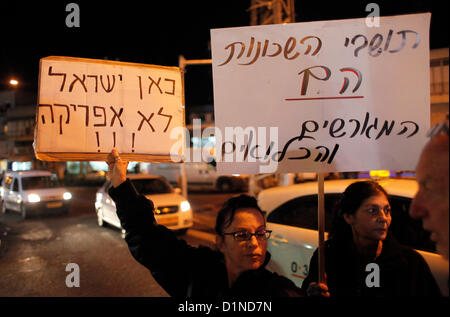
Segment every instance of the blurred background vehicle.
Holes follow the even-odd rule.
[[[72,194],[65,188],[60,185],[57,179],[57,176],[49,171],[35,170],[27,171],[10,171],[6,172],[3,178],[0,191],[2,209],[1,207],[2,212],[5,213],[10,210],[19,212],[24,219],[31,215],[54,214],[67,214],[69,211]]]
[[[174,189],[163,177],[155,175],[139,174],[129,174],[127,177],[129,178],[139,193],[145,196],[153,201],[155,208],[155,217],[157,222],[167,227],[180,233],[186,232],[193,224],[193,212],[190,204],[181,194],[179,189]],[[124,237],[125,232],[121,225],[116,212],[116,207],[114,202],[109,195],[108,192],[112,185],[108,180],[96,193],[95,209],[97,213],[98,226],[103,226],[107,223],[122,230],[122,237]]]
[[[248,191],[248,175],[232,174],[234,175],[218,175],[216,169],[216,162],[212,160],[209,162],[186,162],[186,174],[188,189],[191,190],[217,190],[221,192],[225,192]],[[175,186],[180,186],[181,182],[180,164],[153,163],[150,167],[151,174],[164,176],[168,182]]]
[[[99,170],[97,171],[91,171],[86,174],[84,180],[86,183],[99,184],[103,184],[106,180],[107,171]]]

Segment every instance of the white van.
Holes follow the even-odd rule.
[[[222,192],[243,191],[248,191],[248,175],[218,175],[216,170],[215,161],[209,163],[205,162],[186,162],[186,175],[188,188],[191,190],[218,190]],[[175,186],[181,183],[181,167],[179,164],[155,163],[150,165],[150,174],[159,175],[165,177],[168,182]]]
[[[35,215],[49,213],[67,214],[69,211],[72,195],[69,191],[59,185],[56,175],[48,171],[36,170],[28,171],[6,172],[3,178],[0,190],[1,207],[2,213],[6,213],[8,209],[20,213],[24,219],[31,215]]]

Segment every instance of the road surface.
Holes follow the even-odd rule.
[[[125,241],[121,238],[119,230],[110,226],[98,228],[94,206],[96,187],[74,187],[69,189],[73,192],[73,202],[69,215],[44,217],[22,220],[18,213],[10,212],[0,215],[0,296],[62,297],[99,296],[164,297],[168,295],[154,280],[149,271],[134,260],[129,251]],[[180,237],[192,245],[206,245],[214,248],[213,226],[218,209],[226,199],[235,194],[224,194],[196,192],[188,195],[195,214],[195,226]],[[75,271],[73,263],[79,268],[79,287],[74,286],[73,274]],[[72,287],[67,287],[66,280],[72,283]]]

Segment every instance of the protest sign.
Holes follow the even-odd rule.
[[[224,174],[238,173],[333,172],[379,170],[414,170],[421,150],[426,140],[425,135],[430,123],[429,42],[430,13],[398,16],[380,17],[380,27],[368,27],[364,18],[356,19],[218,29],[211,30],[216,134],[216,151],[218,172]]]
[[[113,148],[117,149],[122,159],[126,160],[150,162],[168,162],[174,159],[182,160],[184,156],[184,147],[179,147],[177,153],[171,153],[172,146],[176,143],[184,144],[184,134],[178,134],[178,138],[171,137],[172,129],[185,126],[184,109],[184,93],[182,76],[179,68],[102,60],[52,56],[40,60],[39,90],[35,134],[35,154],[38,159],[53,161],[84,160],[104,160]]]

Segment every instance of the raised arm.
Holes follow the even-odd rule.
[[[117,214],[126,233],[125,240],[133,257],[141,264],[150,270],[157,282],[172,296],[185,296],[189,283],[189,276],[191,260],[196,258],[197,248],[191,247],[183,240],[179,240],[173,232],[162,225],[158,225],[154,216],[154,207],[153,202],[137,192],[130,180],[126,178],[127,162],[123,162],[119,157],[117,151],[113,150],[108,157],[107,162],[109,166],[109,178],[113,186],[109,189],[109,194],[116,204]]]

